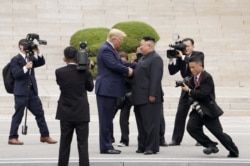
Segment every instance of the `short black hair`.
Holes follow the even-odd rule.
[[[190,41],[193,46],[194,44],[194,40],[191,38],[185,38],[181,41],[183,42],[188,41]]]
[[[69,46],[65,48],[64,51],[64,55],[66,59],[72,60],[76,60],[78,51],[77,50],[76,48],[72,46]]]
[[[194,62],[203,64],[203,62],[200,56],[194,55],[189,58],[189,62]]]
[[[154,38],[150,36],[144,36],[142,39],[145,41],[153,41],[155,44],[155,38]]]
[[[18,45],[19,47],[20,45],[24,46],[28,44],[28,41],[25,39],[20,39]]]

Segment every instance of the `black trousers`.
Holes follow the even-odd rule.
[[[182,141],[185,129],[186,120],[190,107],[188,99],[188,94],[182,90],[181,93],[181,97],[180,95],[177,111],[176,113],[174,127],[172,137],[172,141],[176,141],[177,143],[181,143]]]
[[[160,125],[161,113],[161,109],[162,103],[148,103],[150,104],[140,105],[135,105],[135,110],[134,108],[138,132],[138,149],[142,151],[150,150],[154,152],[159,152],[159,135]]]
[[[42,137],[46,137],[49,136],[49,132],[45,118],[44,113],[44,112],[40,98],[34,92],[32,88],[30,90],[29,97],[27,98],[27,96],[20,96],[16,95],[14,96],[15,102],[15,112],[12,117],[11,128],[10,127],[9,139],[13,138],[17,138],[19,137],[18,132],[19,126],[22,120],[26,106],[27,102],[27,100],[28,98],[28,103],[27,107],[30,112],[35,116],[36,121],[39,128],[39,131]]]
[[[70,153],[71,144],[74,131],[75,130],[77,138],[77,143],[79,158],[79,166],[89,166],[89,160],[88,145],[89,127],[89,123],[87,122],[74,122],[60,121],[61,134],[60,141],[59,153],[58,166],[68,166]]]
[[[127,101],[121,109],[119,122],[120,124],[121,133],[121,137],[120,142],[122,142],[128,145],[129,145],[129,124],[130,110],[132,106],[129,102],[128,103]]]
[[[187,125],[187,130],[192,137],[198,141],[202,146],[207,147],[211,146],[215,146],[218,144],[217,143],[212,141],[208,136],[204,134],[203,130],[203,126],[205,126],[221,143],[227,150],[235,154],[239,154],[238,149],[237,147],[229,135],[223,132],[223,129],[221,124],[219,118],[211,118],[205,115],[202,119],[196,111],[192,111],[190,114],[190,116]]]

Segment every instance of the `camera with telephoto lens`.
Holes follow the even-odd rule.
[[[186,77],[182,80],[178,80],[175,82],[176,84],[175,88],[176,87],[182,86],[183,87],[185,83],[188,87],[190,84],[190,77]]]
[[[80,50],[77,54],[77,70],[87,70],[89,68],[90,60],[88,57],[88,54],[86,49],[87,47],[87,43],[86,41],[82,41],[81,43],[80,41],[79,47],[80,45]],[[93,69],[94,68],[94,64],[91,64],[91,69]]]
[[[37,40],[39,44],[43,45],[47,45],[47,41],[45,40],[40,40],[39,35],[34,33],[30,33],[28,34],[27,34],[26,38],[26,42],[23,47],[27,57],[28,57],[29,60],[33,60],[32,59],[34,55],[34,50],[38,48],[37,44],[36,44],[32,41]]]
[[[180,38],[178,34],[174,34],[173,37],[172,37],[175,42],[175,44],[170,44],[169,47],[173,48],[168,50],[167,49],[166,55],[167,53],[167,58],[171,59],[173,58],[177,58],[177,55],[180,53],[176,50],[182,51],[180,52],[184,52],[185,48],[186,50],[186,45],[180,40],[178,39]]]
[[[204,117],[204,113],[201,108],[200,104],[196,101],[193,101],[192,105],[191,105],[193,110],[197,111],[197,113],[198,113],[200,117]]]

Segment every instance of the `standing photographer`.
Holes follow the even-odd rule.
[[[204,134],[203,127],[204,126],[216,137],[229,152],[228,157],[238,157],[239,153],[237,146],[234,143],[231,138],[228,134],[224,133],[219,118],[223,113],[221,109],[217,104],[215,100],[215,89],[213,79],[211,75],[203,69],[203,64],[201,59],[197,56],[192,56],[189,60],[189,66],[193,76],[190,80],[190,84],[188,87],[185,83],[183,87],[182,85],[182,90],[192,98],[191,102],[194,103],[190,115],[187,126],[187,130],[191,136],[199,142],[202,146],[207,147],[202,151],[208,155],[214,153],[216,153],[220,150],[216,147],[217,143],[212,141]]]
[[[180,71],[182,78],[189,77],[192,75],[188,66],[189,58],[195,55],[200,57],[202,60],[203,67],[204,65],[204,55],[203,53],[198,51],[194,51],[194,40],[190,38],[186,38],[182,40],[182,42],[186,47],[182,53],[182,51],[178,51],[178,53],[177,58],[171,59],[169,59],[169,63],[168,67],[170,75],[173,75]],[[172,140],[169,144],[169,146],[173,146],[180,145],[182,141],[185,129],[186,118],[190,107],[188,103],[188,95],[183,91],[181,91],[181,96],[180,94],[179,102],[175,118],[174,130],[173,131]]]
[[[11,70],[12,74],[15,79],[14,88],[15,112],[12,117],[12,119],[10,131],[8,144],[15,145],[23,145],[23,142],[18,140],[19,135],[18,134],[18,129],[23,117],[25,108],[26,106],[35,117],[41,135],[40,142],[46,142],[50,144],[58,143],[49,136],[49,131],[45,119],[44,112],[41,101],[38,95],[38,90],[35,75],[34,68],[39,67],[45,64],[45,60],[43,56],[40,52],[38,46],[33,50],[29,50],[30,52],[34,52],[34,55],[26,57],[27,51],[26,47],[30,45],[26,39],[20,39],[18,47],[19,45],[20,52],[18,55],[11,59]]]

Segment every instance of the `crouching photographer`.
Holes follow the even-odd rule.
[[[205,126],[221,143],[229,152],[228,157],[239,157],[239,152],[237,147],[234,143],[229,135],[223,132],[223,129],[221,124],[219,118],[223,113],[222,109],[218,106],[215,100],[215,88],[213,80],[211,74],[207,72],[203,69],[202,60],[199,56],[192,56],[189,60],[189,68],[193,75],[190,80],[190,84],[195,88],[192,89],[184,83],[181,90],[185,91],[191,97],[193,101],[191,102],[193,106],[187,125],[187,130],[192,137],[203,146],[206,148],[202,151],[207,155],[220,152],[216,145],[219,144],[211,140],[203,131],[203,126]]]

